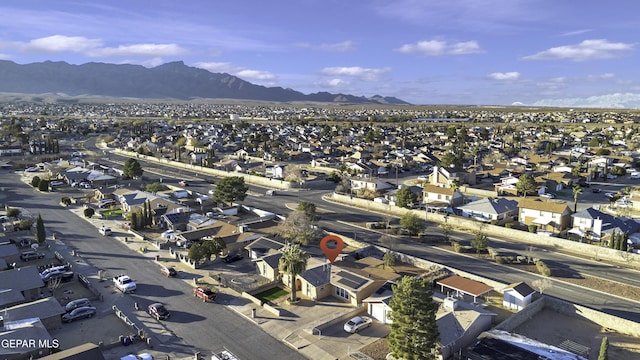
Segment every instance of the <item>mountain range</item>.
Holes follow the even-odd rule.
[[[99,96],[121,98],[192,100],[197,99],[232,99],[277,102],[315,102],[344,104],[411,105],[405,101],[392,97],[375,96],[368,97],[322,92],[306,94],[290,89],[279,87],[267,87],[254,84],[227,73],[213,73],[206,70],[188,66],[181,61],[167,63],[150,69],[140,65],[99,63],[93,62],[80,65],[49,61],[26,64],[18,64],[12,61],[0,60],[0,92],[30,94],[63,94],[67,96]]]

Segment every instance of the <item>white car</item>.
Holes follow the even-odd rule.
[[[180,233],[180,230],[174,230],[171,229],[167,230],[162,233],[161,234],[161,238],[164,239],[170,240],[175,239],[175,236]]]
[[[556,197],[556,195],[552,193],[543,193],[545,194],[541,194],[540,197],[551,199],[555,199]]]
[[[372,325],[372,320],[370,317],[362,316],[358,316],[351,319],[346,323],[344,325],[344,331],[351,333],[356,333],[363,329],[368,327]]]
[[[112,231],[111,228],[107,227],[101,227],[98,232],[104,236],[110,236],[112,235]]]

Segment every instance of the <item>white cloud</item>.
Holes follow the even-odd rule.
[[[559,36],[565,37],[568,36],[572,36],[579,35],[590,32],[593,30],[591,29],[581,29],[579,30],[570,31],[560,34]]]
[[[91,39],[83,37],[74,37],[59,35],[54,35],[52,36],[34,39],[22,45],[22,50],[28,52],[42,52],[46,53],[71,52],[82,53],[96,49],[103,45],[102,39]]]
[[[350,84],[351,83],[343,79],[335,78],[326,82],[325,85],[332,87],[341,87],[346,86]]]
[[[495,80],[504,81],[514,81],[519,79],[520,77],[520,73],[518,72],[495,72],[488,75],[491,79]]]
[[[523,59],[530,60],[565,59],[569,59],[575,61],[585,61],[589,60],[613,58],[621,55],[621,52],[633,50],[635,44],[625,43],[620,42],[614,43],[604,39],[596,39],[592,40],[585,40],[579,44],[556,47],[528,56]]]
[[[439,40],[426,40],[411,44],[405,44],[396,50],[403,53],[419,53],[423,55],[430,56],[455,55],[460,55],[482,53],[482,50],[476,41],[471,41],[452,43],[450,44],[445,41]]]
[[[255,70],[246,69],[244,70],[238,71],[235,75],[241,78],[245,79],[260,80],[264,81],[265,80],[273,80],[277,77],[272,73],[267,71]]]
[[[378,68],[346,67],[329,67],[321,70],[322,75],[335,76],[346,76],[360,79],[366,81],[379,81],[382,79],[383,75],[390,71],[390,68]]]
[[[248,69],[226,62],[200,62],[193,64],[193,66],[199,68],[215,73],[227,73],[241,78],[247,80],[255,80],[259,81],[272,80],[276,79],[276,75],[267,71]]]
[[[348,40],[343,42],[335,43],[312,44],[308,43],[297,43],[296,46],[324,51],[331,52],[345,52],[355,50],[354,43]]]
[[[132,45],[123,45],[116,47],[107,47],[95,49],[86,52],[88,56],[95,57],[109,57],[138,56],[173,56],[185,54],[187,50],[175,44],[134,44]]]
[[[592,75],[588,75],[587,78],[591,80],[598,79],[608,79],[616,77],[614,73],[602,73],[604,74]]]
[[[640,108],[640,93],[614,93],[581,98],[570,98],[546,99],[537,101],[532,105],[537,106],[549,106],[572,107],[614,108],[631,108],[636,109]]]

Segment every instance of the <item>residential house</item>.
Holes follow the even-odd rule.
[[[267,255],[278,252],[286,245],[275,240],[262,236],[261,237],[252,242],[244,248],[249,252],[249,258],[252,260],[256,260],[262,258]]]
[[[476,176],[475,172],[469,172],[465,170],[454,167],[453,168],[449,168],[438,166],[434,166],[433,171],[429,177],[429,184],[440,186],[451,187],[456,181],[458,185],[468,184],[469,185],[476,185]]]
[[[571,215],[572,221],[572,228],[567,232],[578,238],[578,240],[587,239],[591,241],[608,241],[614,232],[621,234],[625,234],[628,236],[640,232],[640,224],[634,220],[620,217],[615,217],[609,214],[594,208],[589,208],[575,213]]]
[[[510,174],[507,176],[501,178],[499,183],[494,184],[494,188],[498,195],[511,195],[518,196],[518,190],[516,186],[519,180],[518,178]]]
[[[529,285],[524,282],[519,282],[508,285],[503,291],[503,306],[507,308],[512,309],[519,311],[523,309],[531,303],[533,296],[535,292]]]
[[[40,298],[40,289],[45,285],[41,279],[38,270],[35,266],[26,266],[3,271],[0,271],[0,307],[4,307],[35,300]]]
[[[451,297],[445,297],[440,294],[434,294],[433,299],[439,306],[436,315],[436,322],[440,334],[438,346],[441,352],[439,359],[446,359],[473,343],[478,335],[491,328],[492,320],[496,314]],[[386,282],[371,295],[363,301],[367,308],[367,313],[374,319],[384,324],[391,324],[393,321],[391,316],[392,312],[390,304],[393,294],[391,282]]]
[[[547,200],[543,201],[535,198],[524,198],[519,201],[519,213],[518,217],[521,224],[529,226],[534,225],[538,227],[538,232],[545,232],[558,233],[570,226],[572,212],[568,205],[564,202],[560,201]]]
[[[4,310],[5,319],[10,319],[14,321],[38,317],[47,330],[54,330],[62,327],[62,320],[61,316],[65,313],[65,309],[58,301],[55,297],[47,297],[45,298],[9,307]]]
[[[427,204],[430,207],[456,207],[463,204],[464,200],[463,194],[457,190],[453,188],[449,188],[437,186],[432,184],[425,184],[423,188],[423,203]]]
[[[0,323],[0,344],[4,344],[0,348],[0,358],[4,359],[21,360],[25,360],[39,358],[52,353],[55,344],[54,340],[40,320],[36,317],[12,321],[8,321],[3,319]],[[12,344],[17,340],[23,340],[19,346],[5,346],[5,344]],[[35,341],[29,341],[30,339]]]
[[[363,178],[350,178],[351,190],[353,191],[362,192],[366,191],[375,192],[380,192],[389,189],[393,188],[394,186],[387,182],[383,181],[379,179]]]
[[[0,259],[3,259],[7,264],[11,264],[19,262],[20,258],[20,252],[18,248],[15,244],[10,243],[5,245],[0,245]]]
[[[265,176],[269,178],[278,179],[283,179],[284,177],[285,169],[285,165],[282,165],[276,164],[274,165],[266,165],[265,168]]]
[[[484,222],[489,222],[496,221],[499,225],[518,215],[518,201],[506,198],[483,198],[458,207],[457,209],[461,211],[462,216]]]

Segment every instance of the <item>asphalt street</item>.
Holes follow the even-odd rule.
[[[125,295],[104,290],[105,300],[109,305],[114,304],[123,309],[134,309],[134,303],[138,302],[142,308],[153,302],[162,302],[168,305],[172,313],[171,319],[162,323],[165,331],[175,335],[160,337],[163,342],[157,342],[155,348],[160,351],[185,356],[193,355],[194,351],[200,351],[204,354],[208,354],[213,350],[225,347],[242,359],[305,359],[300,354],[274,338],[241,316],[224,306],[194,302],[191,286],[184,282],[164,277],[160,273],[157,265],[148,259],[131,250],[111,237],[104,237],[98,233],[95,226],[76,216],[58,204],[64,192],[40,193],[21,181],[19,174],[4,172],[0,175],[0,186],[7,189],[4,202],[11,207],[18,207],[35,217],[39,212],[45,222],[48,234],[55,233],[57,238],[72,249],[79,251],[83,258],[90,266],[86,267],[87,276],[96,276],[99,270],[104,270],[111,276],[123,273],[130,275],[140,284],[135,294]],[[136,312],[136,316],[149,317],[145,312]],[[112,229],[117,232],[122,230]]]

